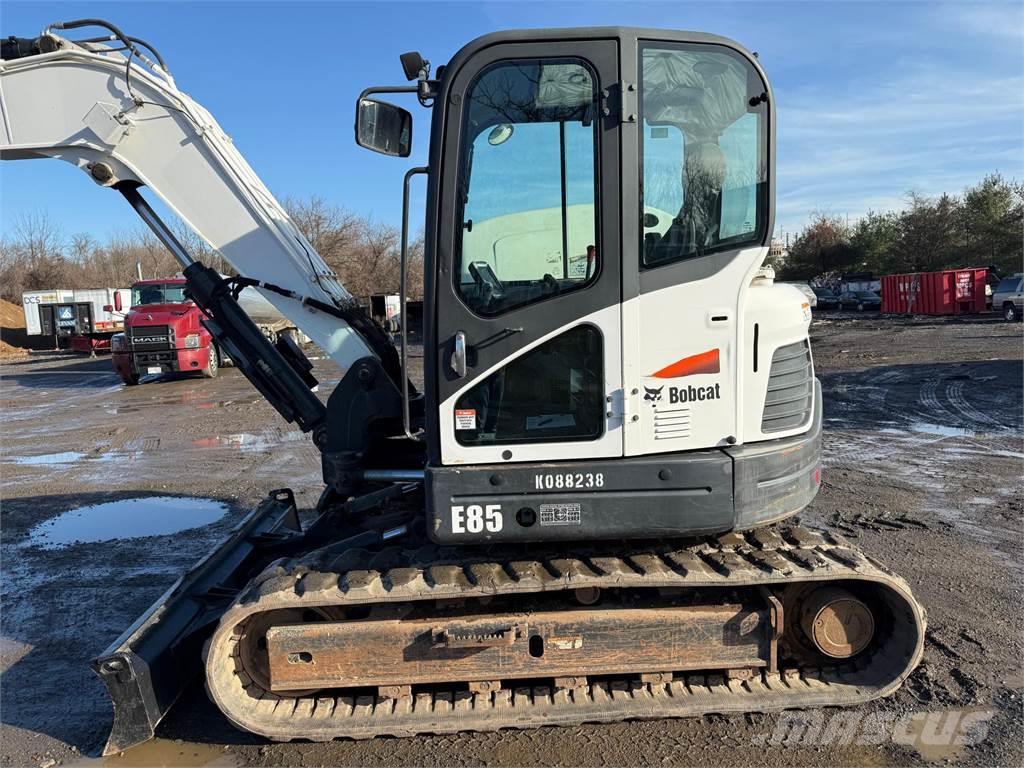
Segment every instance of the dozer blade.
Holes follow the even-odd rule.
[[[290,490],[277,490],[239,523],[226,539],[173,585],[90,665],[106,685],[113,707],[113,726],[103,754],[117,753],[152,738],[156,727],[195,674],[200,671],[201,646],[209,632],[230,605],[255,568],[276,548],[302,535],[293,495]]]

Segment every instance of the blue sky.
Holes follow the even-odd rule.
[[[855,218],[869,209],[899,207],[908,189],[930,194],[957,192],[993,170],[1024,179],[1024,4],[967,4],[834,2],[820,3],[615,2],[315,3],[238,2],[27,3],[5,1],[0,19],[0,34],[32,36],[49,22],[86,16],[106,18],[160,48],[181,87],[211,111],[277,197],[316,195],[383,222],[399,221],[401,177],[408,166],[425,162],[429,112],[413,104],[415,150],[408,162],[356,149],[352,138],[353,102],[364,85],[403,82],[398,53],[417,48],[437,66],[475,36],[503,28],[617,24],[699,30],[730,36],[757,52],[774,86],[779,115],[777,234],[796,232],[812,211],[826,211]],[[88,232],[99,238],[137,226],[135,217],[118,195],[97,189],[84,174],[61,162],[0,163],[0,232],[9,233],[24,213],[45,210],[67,233]]]

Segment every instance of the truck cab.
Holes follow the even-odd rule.
[[[112,339],[112,355],[114,368],[126,385],[137,385],[142,376],[172,373],[199,373],[208,378],[216,377],[220,366],[220,355],[212,337],[200,321],[202,314],[194,302],[185,296],[185,279],[180,277],[136,281],[131,287],[131,306],[124,319],[125,331]]]
[[[1002,279],[995,288],[992,294],[992,308],[1000,312],[1007,322],[1019,321],[1024,313],[1024,273],[1016,273],[1015,275]]]

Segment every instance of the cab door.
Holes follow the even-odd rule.
[[[638,119],[627,143],[637,154],[640,198],[633,214],[640,227],[633,240],[639,253],[624,269],[636,277],[637,292],[624,305],[623,334],[628,421],[626,456],[661,454],[731,446],[743,440],[739,427],[744,407],[762,409],[753,376],[758,373],[758,327],[745,319],[750,287],[767,252],[771,230],[769,172],[772,156],[768,126],[771,107],[767,83],[751,56],[720,41],[711,44],[681,40],[641,40],[637,42]],[[760,376],[768,375],[762,363]]]
[[[619,248],[619,127],[616,114],[607,108],[608,94],[618,81],[618,52],[615,40],[513,43],[488,46],[460,64],[447,89],[435,279],[436,336],[432,352],[438,397],[438,429],[441,463],[448,465],[617,457],[623,453],[621,312],[621,266]]]

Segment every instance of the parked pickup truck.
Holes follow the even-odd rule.
[[[1024,315],[1024,274],[1018,273],[1010,277],[1005,278],[999,282],[992,294],[992,309],[1000,312],[1006,321],[1012,322],[1021,320]]]

